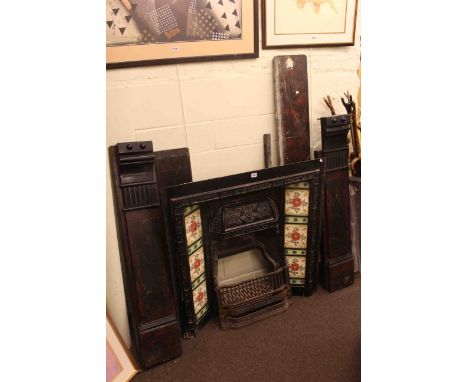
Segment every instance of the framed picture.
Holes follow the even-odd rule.
[[[272,48],[325,46],[354,45],[357,9],[357,0],[262,0],[262,41],[264,49]]]
[[[137,374],[138,370],[135,363],[124,342],[117,331],[108,314],[106,316],[106,382],[126,382],[131,380],[133,376]]]
[[[242,58],[258,58],[258,0],[106,0],[106,69],[160,64]]]

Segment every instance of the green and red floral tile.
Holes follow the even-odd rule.
[[[286,258],[289,270],[289,274],[290,278],[305,278],[306,264],[306,257],[292,256],[286,256]]]
[[[286,189],[285,194],[285,215],[302,216],[307,216],[309,207],[309,189]]]
[[[200,247],[198,250],[189,256],[189,264],[191,280],[193,282],[201,276],[205,271],[205,263],[203,247]]]
[[[204,281],[192,290],[193,294],[194,310],[195,316],[198,313],[207,305],[208,301],[206,283],[206,281]]]
[[[192,212],[189,212],[185,217],[185,230],[186,234],[187,246],[190,247],[194,243],[201,239],[202,235],[201,214],[200,209],[197,209]],[[184,210],[186,211],[190,211],[190,206]]]
[[[284,240],[284,244],[285,248],[307,248],[307,234],[308,226],[304,224],[285,224],[284,229],[285,235]]]
[[[309,207],[309,203],[310,191],[308,182],[302,182],[290,185],[285,190],[285,214],[284,237],[284,244],[286,260],[289,270],[290,284],[295,285],[304,285],[305,281],[307,252],[307,243]]]
[[[203,235],[202,228],[201,210],[197,204],[184,209],[185,235],[186,236],[188,260],[190,273],[190,277],[192,285],[193,303],[194,312],[197,322],[207,313],[209,308],[208,303],[205,269],[205,260],[202,235]]]

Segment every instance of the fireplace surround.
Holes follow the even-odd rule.
[[[109,161],[114,199],[114,206],[126,303],[133,355],[142,367],[148,368],[179,356],[183,353],[180,338],[180,326],[178,321],[167,253],[163,213],[159,191],[165,187],[191,181],[192,177],[189,152],[187,148],[158,151],[154,154],[152,141],[122,143],[109,147]]]
[[[318,279],[319,243],[323,189],[322,158],[284,166],[169,187],[163,190],[162,195],[171,272],[174,283],[178,314],[184,338],[194,337],[199,329],[209,320],[219,316],[222,328],[236,328],[288,309],[290,294],[307,296],[315,291]],[[256,250],[268,266],[264,273],[232,284],[219,285],[218,266],[220,260],[250,250]]]

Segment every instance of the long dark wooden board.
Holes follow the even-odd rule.
[[[276,56],[273,60],[275,93],[276,109],[276,122],[278,131],[279,145],[279,164],[282,165],[305,161],[310,159],[310,137],[309,114],[308,79],[307,68],[307,57],[304,55],[289,55],[285,56]]]
[[[330,292],[349,286],[354,282],[354,268],[351,250],[350,205],[348,164],[349,151],[347,137],[350,127],[350,115],[341,115],[321,118],[322,156],[325,160],[325,173],[323,241],[323,253],[321,267],[321,278],[323,286]]]
[[[132,345],[132,353],[143,368],[148,368],[177,357],[182,354],[180,325],[178,321],[170,270],[160,193],[161,186],[168,186],[191,181],[190,163],[188,149],[179,149],[153,153],[152,141],[123,143],[109,147],[110,162],[116,219],[123,278]]]

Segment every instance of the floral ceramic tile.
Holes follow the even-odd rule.
[[[196,315],[208,302],[206,285],[206,281],[204,281],[197,287],[193,290],[193,295],[194,311]]]
[[[305,276],[306,264],[306,257],[305,257],[286,256],[287,261],[289,270],[289,276],[292,278],[304,278]]]
[[[307,216],[309,207],[309,190],[305,189],[298,190],[296,189],[286,189],[285,194],[285,215],[294,215]]]
[[[301,188],[308,189],[310,187],[309,182],[301,182],[297,183],[288,185],[288,188],[295,188],[293,189]]]
[[[285,222],[288,223],[304,224],[308,224],[308,217],[296,216],[285,216]]]
[[[306,256],[307,254],[307,253],[306,249],[285,249],[285,255],[295,255],[295,256],[299,255]]]
[[[198,324],[198,320],[199,322],[200,320],[205,314],[208,310],[208,305],[204,305],[206,306],[202,308],[196,315],[196,320]]]
[[[185,217],[185,228],[187,243],[189,247],[194,243],[199,240],[202,236],[201,215],[200,209],[199,208]]]
[[[303,279],[298,279],[290,278],[290,284],[293,285],[303,285],[305,284],[305,280]]]
[[[199,250],[203,245],[202,240],[199,240],[196,242],[188,248],[188,255],[190,255]]]
[[[196,252],[189,256],[189,262],[191,279],[192,283],[194,281],[202,275],[205,271],[204,256],[203,247],[200,247]]]
[[[284,224],[284,235],[285,233],[284,242],[284,248],[307,248],[307,230],[308,226],[300,224]]]
[[[184,216],[186,216],[193,211],[197,210],[200,207],[197,205],[191,205],[193,206],[185,207],[184,210]]]

